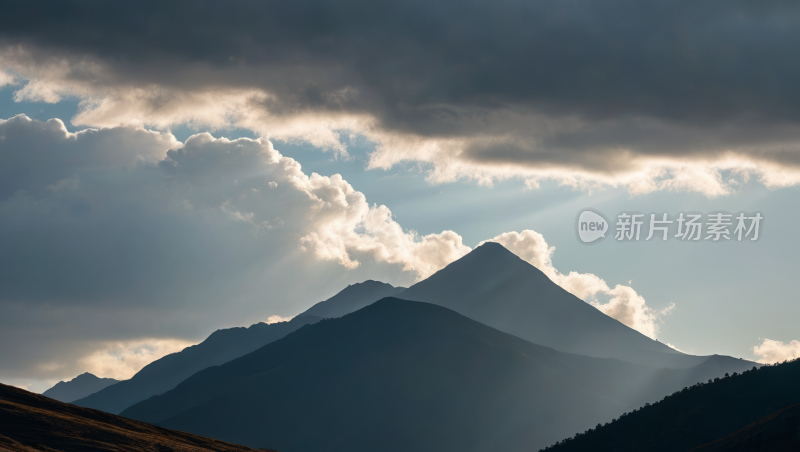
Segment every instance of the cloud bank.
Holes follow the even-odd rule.
[[[284,3],[235,1],[223,7],[212,2],[139,2],[132,4],[21,2],[9,5],[0,21],[0,84],[14,83],[18,101],[54,102],[77,97],[82,107],[72,123],[100,128],[136,124],[165,129],[182,124],[205,129],[240,127],[271,140],[303,141],[346,157],[348,148],[339,133],[362,135],[376,144],[368,168],[381,169],[407,162],[421,165],[432,184],[469,179],[485,185],[516,177],[534,188],[547,179],[585,190],[621,186],[636,194],[662,190],[695,191],[712,197],[729,194],[753,180],[773,189],[800,183],[800,92],[795,84],[800,71],[791,58],[800,36],[798,4],[776,1],[754,3],[738,0],[638,2],[634,0],[540,0],[525,2],[506,0],[480,3],[387,1],[374,4],[326,1]]]

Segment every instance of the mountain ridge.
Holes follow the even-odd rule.
[[[329,299],[317,303],[299,315],[313,315],[323,318],[336,318],[356,311],[384,297],[395,296],[403,292],[407,288],[399,287],[395,287],[389,284],[373,280],[366,280],[366,281],[349,285]]]
[[[530,450],[531,444],[546,445],[548,439],[576,425],[589,426],[680,387],[688,372],[683,370],[654,369],[617,360],[572,355],[537,345],[487,326],[441,306],[388,297],[341,318],[329,319],[307,326],[248,355],[197,373],[170,391],[141,402],[123,411],[123,416],[259,448],[267,436],[273,441],[271,446],[286,452],[321,450],[342,451],[458,450],[467,451],[499,450],[514,451]]]
[[[250,326],[216,330],[202,342],[161,358],[148,364],[130,379],[115,384],[88,396],[74,401],[75,405],[102,410],[114,414],[118,414],[128,407],[140,401],[169,390],[196,372],[213,365],[217,365],[247,354],[308,324],[318,322],[320,318],[309,315],[295,317],[290,321],[271,324],[259,323]]]
[[[108,378],[100,378],[88,372],[85,372],[68,381],[61,381],[41,394],[56,400],[67,403],[86,397],[103,389],[119,382],[119,380]]]

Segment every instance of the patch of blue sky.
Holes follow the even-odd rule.
[[[0,88],[0,118],[4,119],[8,119],[19,114],[24,114],[30,118],[42,121],[47,121],[48,119],[57,118],[62,120],[70,132],[74,132],[85,129],[85,125],[77,127],[71,124],[71,118],[77,113],[79,106],[79,99],[75,98],[67,98],[57,103],[37,102],[32,102],[26,101],[18,102],[14,100],[14,92],[20,88],[14,85],[7,85],[4,87]]]

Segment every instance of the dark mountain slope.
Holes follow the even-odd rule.
[[[67,382],[61,381],[43,393],[44,396],[63,402],[71,402],[95,393],[109,386],[119,382],[120,381],[110,378],[100,378],[88,372],[78,376]]]
[[[792,362],[774,366],[766,366],[704,384],[699,384],[667,397],[659,402],[624,416],[616,421],[547,449],[557,452],[586,451],[601,452],[665,452],[686,451],[701,446],[700,450],[770,450],[782,450],[770,448],[770,444],[776,447],[788,444],[793,448],[800,433],[796,406],[800,401],[800,359]]]
[[[405,290],[399,297],[405,299],[432,303],[447,307],[480,322],[534,343],[571,353],[597,357],[612,357],[635,363],[657,367],[686,368],[700,364],[708,358],[683,354],[657,341],[651,339],[608,316],[553,283],[546,275],[499,244],[488,242],[426,279]]]
[[[91,409],[81,408],[13,387],[0,384],[0,450],[16,452],[51,451],[75,452],[126,451],[136,452],[147,451],[159,451],[198,452],[202,451],[229,452],[254,452],[253,449],[181,432],[173,431]]]
[[[756,421],[726,437],[692,449],[692,452],[786,452],[800,450],[800,403],[783,409]]]
[[[349,286],[329,299],[316,304],[300,315],[313,315],[322,318],[336,318],[356,311],[385,297],[396,296],[404,291],[406,288],[398,287],[394,287],[388,284],[372,280],[368,280],[362,283],[357,283]]]
[[[305,325],[315,323],[321,319],[314,316],[298,316],[290,321],[272,324],[259,323],[246,328],[233,328],[216,331],[200,344],[186,348],[180,352],[171,354],[149,364],[130,379],[117,383],[89,396],[75,401],[75,405],[97,409],[118,415],[126,408],[149,397],[166,392],[196,372],[211,366],[218,365],[247,354],[269,343],[281,338]]]
[[[125,409],[124,416],[256,447],[269,446],[284,451],[443,451],[528,451],[544,445],[578,426],[588,427],[678,388],[688,371],[660,370],[611,359],[603,359],[567,354],[533,344],[481,324],[448,309],[430,304],[387,298],[346,316],[317,323],[234,361],[196,373],[173,390]]]

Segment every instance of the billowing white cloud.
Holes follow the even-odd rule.
[[[60,119],[51,119],[46,122],[32,120],[24,115],[19,115],[7,120],[0,119],[0,145],[2,149],[0,172],[0,199],[4,200],[11,193],[18,190],[36,191],[46,189],[58,192],[79,184],[78,172],[107,170],[123,167],[131,168],[141,164],[155,164],[164,158],[168,149],[179,144],[172,135],[149,131],[139,127],[118,127],[100,131],[90,129],[71,134]]]
[[[333,287],[373,277],[403,284],[431,273],[467,252],[459,235],[449,231],[422,237],[399,226],[385,206],[368,205],[365,197],[340,176],[306,175],[296,160],[282,156],[267,139],[219,139],[201,133],[180,144],[170,133],[148,131],[136,125],[68,132],[59,120],[43,122],[19,116],[0,122],[0,172],[3,176],[0,197],[0,244],[7,253],[1,265],[5,280],[0,291],[0,331],[26,347],[0,347],[0,357],[8,364],[0,377],[7,381],[30,377],[40,381],[70,378],[85,369],[103,376],[121,377],[181,345],[202,339],[196,333],[259,320],[259,310],[289,314],[305,308],[297,301],[316,302]],[[360,263],[366,259],[372,264],[362,270]],[[272,303],[260,303],[267,292]],[[149,338],[173,336],[175,341]],[[315,278],[306,277],[315,268]],[[319,261],[334,264],[321,267]]]
[[[390,210],[384,206],[369,206],[361,194],[356,195],[348,202],[346,192],[353,189],[347,184],[342,191],[323,203],[327,207],[340,202],[341,216],[329,217],[314,230],[301,239],[303,248],[312,251],[318,258],[337,261],[348,268],[356,268],[360,263],[350,257],[352,253],[369,253],[376,261],[402,265],[404,271],[414,272],[420,279],[429,276],[454,260],[468,253],[470,248],[464,245],[460,236],[451,230],[419,237],[414,231],[405,231],[392,217]],[[326,188],[330,179],[318,177],[316,182],[322,182]],[[323,190],[322,193],[330,194],[329,190]]]
[[[138,126],[122,126],[69,133],[59,119],[43,123],[21,115],[0,123],[0,132],[5,138],[0,158],[7,173],[4,178],[6,197],[19,190],[48,192],[53,196],[76,190],[90,174],[128,166],[156,179],[146,182],[133,180],[128,196],[146,195],[141,190],[163,192],[162,201],[175,196],[169,207],[179,213],[189,211],[218,212],[233,223],[249,225],[254,235],[285,228],[285,235],[296,237],[296,245],[320,259],[334,261],[350,269],[358,267],[360,262],[353,256],[368,256],[379,262],[398,265],[418,278],[425,277],[468,252],[459,235],[452,231],[420,236],[414,231],[405,230],[393,219],[391,211],[385,206],[369,205],[364,194],[356,190],[339,175],[327,176],[305,174],[296,160],[281,155],[266,138],[234,140],[216,139],[207,133],[195,135],[184,143],[177,142],[171,134],[148,131]],[[5,200],[6,215],[18,214],[26,201],[25,194]],[[104,190],[96,186],[86,190]]]
[[[323,260],[335,261],[349,269],[359,267],[359,261],[353,258],[353,254],[368,255],[378,262],[401,265],[404,271],[413,273],[420,277],[426,277],[469,251],[458,234],[450,231],[420,237],[413,231],[406,231],[392,217],[391,211],[385,206],[369,205],[364,194],[356,190],[339,175],[327,176],[305,174],[296,160],[281,155],[268,140],[261,138],[254,140],[242,139],[231,142],[225,139],[214,139],[209,133],[193,136],[183,147],[169,152],[166,166],[174,173],[183,175],[198,186],[208,186],[209,178],[227,177],[228,184],[224,190],[215,186],[214,193],[193,202],[218,202],[221,210],[237,221],[248,223],[258,228],[270,229],[284,225],[289,220],[291,229],[302,232],[299,242],[300,248]],[[281,195],[295,200],[292,211],[276,211],[273,205],[265,200],[276,195],[264,194],[267,187],[273,189],[284,187]]]
[[[649,337],[656,339],[661,319],[674,308],[674,304],[662,310],[655,310],[646,305],[645,299],[629,286],[616,285],[612,288],[601,278],[593,274],[572,272],[563,275],[552,265],[552,258],[555,248],[548,245],[540,233],[530,230],[525,230],[520,233],[516,232],[503,233],[489,240],[499,243],[539,269],[553,281],[574,295],[588,302],[602,312]],[[598,296],[608,298],[605,303],[598,301]]]
[[[789,361],[800,358],[800,341],[794,340],[787,343],[769,339],[762,339],[761,343],[753,347],[753,353],[759,358],[758,363],[771,364],[789,360]]]

